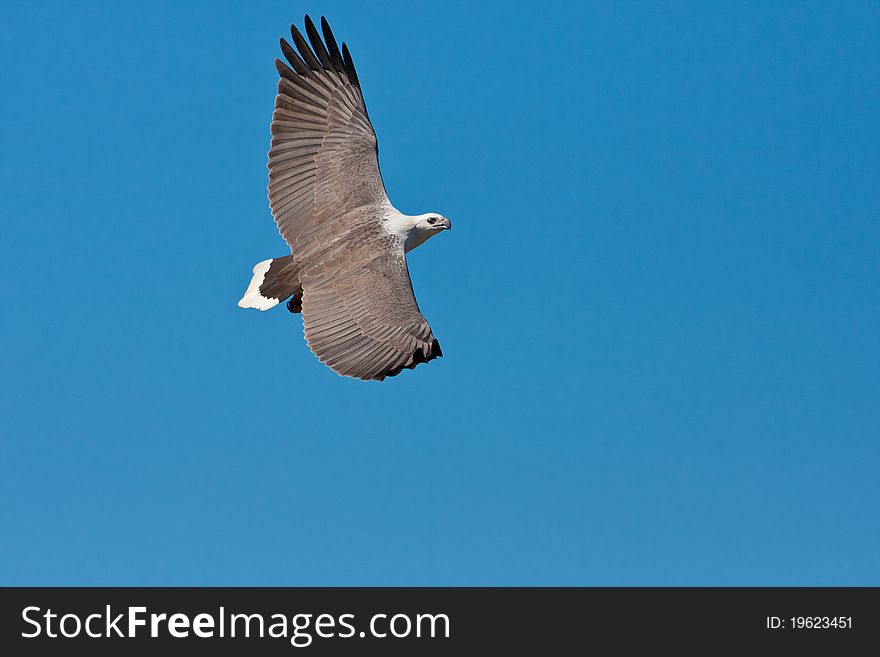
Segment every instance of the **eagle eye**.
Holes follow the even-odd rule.
[[[428,224],[432,224],[436,223],[437,219],[436,217],[431,217],[427,219]]]

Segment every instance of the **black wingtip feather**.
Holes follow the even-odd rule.
[[[280,45],[282,52],[295,71],[300,75],[307,75],[309,71],[309,68],[303,60],[299,56],[285,39],[281,37],[280,41]]]
[[[325,69],[330,69],[334,68],[332,60],[315,26],[310,17],[306,14],[305,21],[306,31],[313,50]]]
[[[342,53],[344,65],[348,76],[350,80],[356,87],[360,88],[360,84],[349,49],[343,41],[342,48]]]
[[[296,50],[284,39],[280,40],[282,52],[295,71],[302,76],[309,76],[310,71],[334,70],[345,75],[352,84],[360,90],[360,82],[349,50],[345,42],[339,47],[326,18],[322,16],[320,20],[322,37],[310,16],[305,14],[304,23],[308,41],[294,24],[290,24],[290,34]]]
[[[329,24],[323,15],[320,20],[323,34],[333,65],[338,72],[345,72],[345,66],[338,46]]]
[[[392,377],[396,376],[405,369],[413,369],[420,364],[429,362],[443,355],[441,350],[439,341],[434,339],[431,345],[427,357],[421,348],[417,348],[413,353],[410,362],[381,372],[374,377],[375,380],[381,381],[388,377]]]
[[[412,362],[406,366],[409,369],[413,369],[419,364],[427,362],[427,360],[421,348],[417,348],[412,357]]]
[[[311,70],[318,71],[322,69],[322,66],[312,51],[305,39],[295,25],[291,24],[290,29],[292,39],[300,55]]]
[[[277,71],[281,77],[291,81],[296,81],[297,77],[296,73],[287,66],[287,64],[278,58],[275,58],[274,62]]]

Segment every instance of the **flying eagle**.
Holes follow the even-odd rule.
[[[408,272],[405,254],[439,232],[452,228],[450,220],[436,212],[410,216],[397,211],[388,199],[379,169],[377,139],[365,106],[362,90],[346,43],[340,50],[325,18],[321,18],[323,41],[310,17],[305,16],[306,40],[295,26],[290,27],[295,50],[283,37],[279,45],[290,66],[276,58],[275,65],[280,76],[271,127],[271,144],[268,156],[270,206],[280,233],[290,247],[291,255],[263,261],[254,266],[253,277],[238,306],[264,311],[286,300],[291,313],[302,313],[305,338],[314,355],[339,374],[366,380],[381,380],[443,354],[417,304]]]

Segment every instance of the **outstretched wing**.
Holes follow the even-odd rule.
[[[305,268],[300,275],[303,286],[303,316],[305,336],[311,349],[319,359],[339,374],[364,379],[380,380],[442,355],[439,344],[418,308],[407,269],[403,245],[385,232],[374,222],[375,229],[366,228],[338,240],[331,251],[326,251],[316,263]]]
[[[276,67],[280,75],[271,128],[272,137],[268,163],[270,205],[281,235],[287,241],[298,260],[307,257],[316,233],[326,221],[342,217],[351,210],[366,205],[386,205],[388,201],[379,169],[376,136],[368,117],[360,86],[348,48],[343,43],[341,52],[325,19],[321,18],[323,41],[311,19],[305,16],[307,41],[293,24],[291,34],[296,51],[282,38],[281,48],[291,68],[276,58]]]

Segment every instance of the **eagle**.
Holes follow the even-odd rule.
[[[379,168],[377,138],[367,112],[362,90],[347,44],[338,45],[324,16],[320,20],[321,34],[307,14],[304,20],[307,40],[293,24],[290,30],[295,49],[283,37],[279,44],[287,63],[274,59],[279,77],[271,125],[268,196],[273,218],[291,254],[256,263],[249,286],[237,306],[265,311],[286,300],[289,312],[302,314],[305,341],[319,360],[342,376],[378,381],[442,356],[440,345],[418,307],[407,268],[406,254],[440,232],[451,229],[451,220],[434,212],[410,216],[399,212],[389,201]]]

